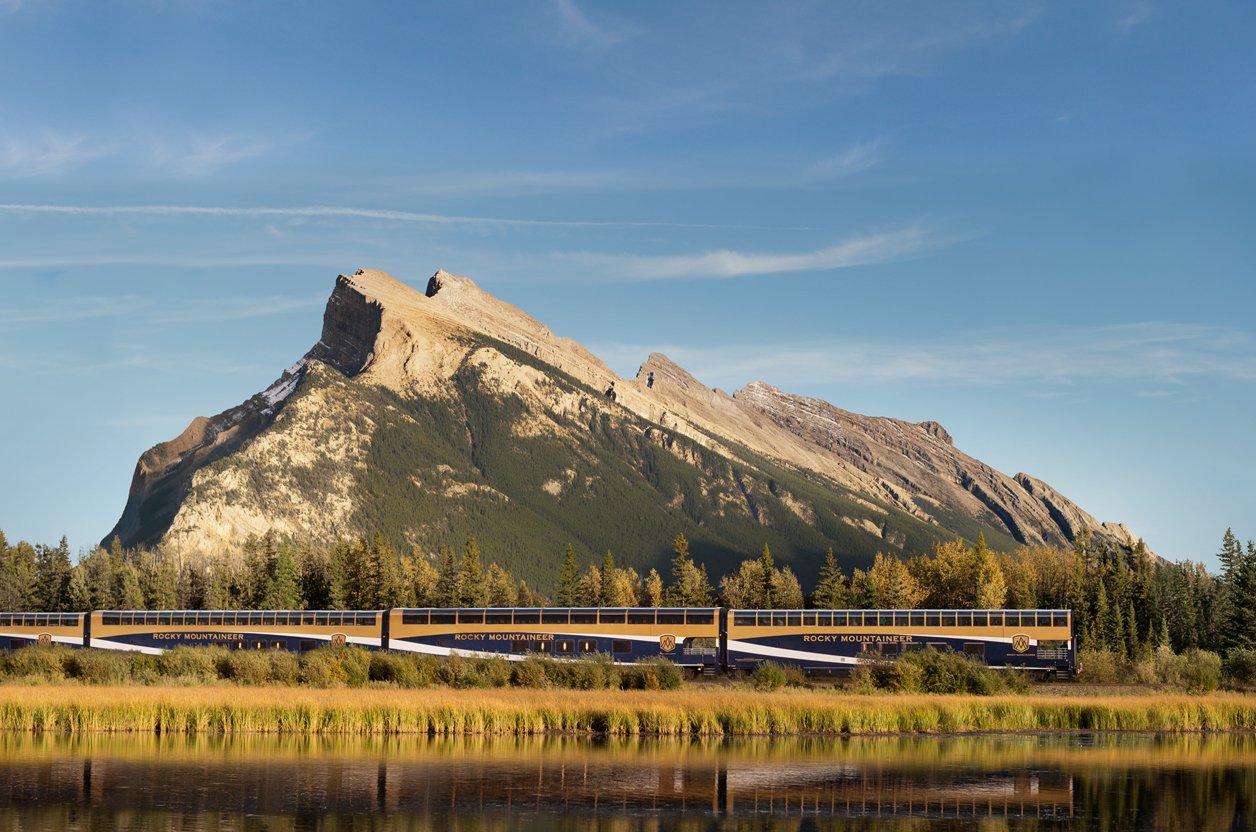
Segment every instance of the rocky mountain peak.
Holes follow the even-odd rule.
[[[662,353],[651,353],[631,380],[621,379],[589,351],[463,277],[438,269],[421,290],[382,271],[364,269],[338,277],[327,303],[318,342],[266,390],[212,418],[197,417],[182,435],[145,453],[137,466],[126,509],[114,531],[126,545],[163,543],[189,550],[271,527],[294,534],[333,536],[356,529],[354,517],[379,517],[368,459],[371,446],[411,449],[425,439],[379,439],[379,430],[406,431],[394,410],[421,401],[417,414],[445,413],[443,455],[486,424],[472,419],[508,401],[516,423],[494,425],[500,454],[553,436],[555,444],[501,470],[542,476],[534,487],[543,495],[575,499],[576,470],[591,459],[619,466],[615,483],[679,489],[657,494],[658,510],[681,523],[732,523],[722,546],[731,553],[744,542],[743,514],[756,529],[802,523],[792,534],[826,546],[852,535],[872,537],[858,546],[903,550],[958,533],[973,540],[983,529],[992,545],[1067,545],[1083,528],[1116,545],[1129,545],[1134,536],[1120,524],[1102,524],[1044,483],[1023,473],[1010,478],[960,451],[941,424],[859,415],[821,400],[789,394],[766,382],[752,382],[732,395],[706,385]],[[473,464],[458,482],[448,481],[453,462],[406,456],[389,481],[407,483],[456,514],[461,498],[486,500],[473,516],[491,516],[499,500],[521,505],[536,501]],[[643,485],[629,467],[646,446],[666,449],[681,467]],[[447,520],[415,516],[398,539],[423,540]],[[560,524],[570,506],[545,505],[529,516]],[[269,473],[259,477],[239,473],[228,462],[244,457]],[[588,445],[613,438],[632,461],[610,462],[612,449]],[[604,473],[595,465],[582,474],[591,500]],[[396,404],[378,410],[382,387]],[[288,505],[286,528],[275,515],[277,505]],[[546,471],[547,456],[565,459],[556,470]],[[241,498],[243,487],[274,490]],[[391,503],[388,517],[411,516]],[[319,476],[291,473],[309,470],[320,459]],[[279,477],[289,477],[282,493],[272,485]],[[786,489],[781,478],[804,477]],[[686,500],[711,501],[687,510]],[[439,499],[427,493],[440,482]],[[312,482],[323,491],[303,493]]]

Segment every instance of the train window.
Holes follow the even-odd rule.
[[[646,624],[651,625],[655,624],[656,618],[656,610],[651,608],[647,609],[642,609],[628,610],[627,617],[627,624]]]
[[[528,650],[528,642],[524,639],[513,639],[510,644],[510,650],[512,654],[525,654]]]
[[[145,626],[155,626],[159,625],[159,615],[155,612],[145,613]]]
[[[39,614],[35,614],[34,619],[34,626],[39,627],[47,627],[48,623],[49,615],[45,613],[41,613]]]
[[[11,626],[10,621],[10,616],[6,614],[0,614],[0,627],[7,627]]]
[[[803,612],[803,626],[808,627],[813,627],[817,626],[817,614],[814,612]]]
[[[946,627],[953,627],[956,623],[956,611],[941,611],[941,626]]]
[[[612,653],[622,655],[632,653],[632,646],[630,641],[625,639],[626,640],[612,640]]]
[[[948,644],[943,642],[928,642],[927,645],[928,649],[938,652],[946,652],[950,649]]]
[[[528,652],[539,653],[547,652],[549,645],[545,640],[530,640],[528,643]]]
[[[574,652],[575,646],[574,640],[570,639],[557,639],[554,643],[554,652],[557,654],[570,654]]]
[[[915,610],[910,612],[910,626],[916,627],[925,626],[925,612],[921,610]]]
[[[1052,614],[1048,611],[1038,611],[1037,616],[1037,626],[1043,627],[1047,627],[1051,626]]]
[[[299,651],[303,653],[312,651],[312,650],[316,649],[316,642],[313,640],[299,640]]]
[[[566,608],[554,609],[541,609],[541,623],[546,624],[569,624],[570,609]]]
[[[1019,611],[1003,611],[1004,619],[1004,626],[1007,627],[1018,628],[1020,622]]]
[[[989,619],[989,625],[992,626],[999,627],[1003,626],[1003,611],[991,611],[988,613]]]
[[[802,615],[801,611],[791,611],[787,613],[787,625],[793,627],[800,627],[802,624]]]
[[[415,609],[408,609],[402,611],[402,621],[403,625],[428,625],[428,609],[423,609],[419,610]]]
[[[675,609],[659,609],[657,612],[657,623],[660,625],[676,625],[685,623],[685,613],[683,609],[679,610]]]
[[[816,614],[816,626],[821,627],[831,627],[833,624],[833,612],[825,610],[827,611],[821,611]]]
[[[773,611],[770,613],[771,617],[772,626],[777,627],[787,626],[788,620],[786,611]]]
[[[865,642],[860,644],[860,653],[865,655],[878,653],[878,645],[874,643]]]
[[[835,627],[847,627],[848,615],[847,611],[833,611],[830,613],[831,617],[831,625]],[[824,613],[821,614],[823,620]]]
[[[588,639],[578,641],[578,649],[580,653],[597,653],[598,649],[596,640]]]
[[[894,626],[899,627],[904,627],[909,625],[909,613],[906,611],[894,611]]]
[[[877,614],[878,618],[878,625],[882,627],[893,626],[893,612],[882,610]]]
[[[449,625],[457,623],[457,614],[455,610],[449,609],[431,609],[429,616],[429,622],[433,625]]]
[[[714,617],[713,611],[708,609],[690,609],[685,612],[686,618],[686,623],[693,625],[708,625],[713,623]]]
[[[254,640],[249,642],[251,649],[260,650],[265,650],[267,647],[267,642],[264,640]]]
[[[972,615],[973,621],[973,626],[982,627],[987,626],[988,616],[987,612],[983,611],[974,611]]]
[[[922,652],[925,646],[926,645],[916,642],[909,642],[903,644],[902,647],[904,653]]]
[[[261,625],[273,626],[277,624],[276,613],[268,611],[261,614]]]
[[[216,625],[223,625],[223,613],[219,611],[215,611],[207,614],[207,624],[211,626]]]
[[[733,622],[734,626],[745,627],[756,626],[757,616],[754,611],[746,611],[738,610],[733,612]]]
[[[159,626],[171,626],[172,622],[172,617],[170,613],[163,612],[156,615],[156,624]]]
[[[572,609],[570,615],[570,623],[575,624],[593,624],[597,623],[597,609],[581,608],[579,609]]]
[[[329,621],[329,613],[325,611],[317,611],[315,614],[315,621],[317,626],[327,626]]]
[[[763,627],[766,626],[772,626],[771,611],[757,611],[757,626]]]
[[[513,617],[513,623],[517,625],[520,624],[540,624],[540,610],[535,608],[528,608],[526,609],[515,609]]]
[[[599,613],[599,619],[602,624],[622,624],[626,623],[627,615],[627,610],[620,608],[615,609],[602,609]]]
[[[1052,626],[1061,627],[1065,627],[1069,626],[1067,611],[1053,611],[1052,616]]]
[[[965,655],[984,661],[985,655],[985,643],[964,643],[964,651]]]
[[[457,623],[462,624],[484,625],[485,611],[482,609],[461,609],[457,611]]]
[[[957,612],[957,625],[963,627],[969,627],[973,625],[973,615],[971,611],[966,610]]]
[[[280,640],[273,640],[269,643],[272,650],[279,650],[284,649],[284,642]]]
[[[880,645],[882,655],[891,658],[896,657],[900,654],[901,646],[897,643],[886,643]]]
[[[486,610],[485,621],[486,624],[508,625],[512,623],[512,609],[490,609]]]
[[[359,612],[357,615],[357,626],[374,626],[377,624],[378,614],[374,612]]]
[[[936,627],[940,626],[940,612],[936,610],[927,610],[925,613],[925,625],[928,627]]]

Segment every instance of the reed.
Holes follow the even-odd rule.
[[[811,691],[758,692],[746,690],[625,691],[390,689],[325,690],[284,687],[253,688],[245,698],[235,686],[188,688],[51,684],[31,687],[0,686],[0,730],[32,732],[127,732],[190,734],[392,735],[421,734],[440,736],[573,733],[621,736],[693,736],[939,734],[970,732],[1109,730],[1174,732],[1256,730],[1256,697],[1240,694],[1085,697],[920,695],[870,696]]]

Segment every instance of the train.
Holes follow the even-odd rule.
[[[561,659],[606,655],[618,664],[663,657],[696,674],[748,672],[767,660],[815,674],[845,673],[862,662],[893,659],[907,653],[929,649],[962,652],[990,667],[1020,669],[1063,678],[1076,673],[1076,653],[1071,610],[878,609],[846,610],[766,610],[713,607],[606,608],[544,607],[540,608],[399,608],[384,610],[243,610],[95,611],[84,613],[0,612],[0,649],[52,644],[159,654],[177,646],[216,645],[234,649],[308,651],[327,646],[415,652],[438,656],[500,657],[514,661],[537,655]]]

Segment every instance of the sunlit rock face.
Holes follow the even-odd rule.
[[[633,379],[620,378],[592,353],[463,278],[439,270],[421,291],[378,270],[339,276],[328,301],[318,342],[266,390],[212,418],[197,417],[180,436],[146,451],[137,464],[126,508],[105,543],[117,535],[125,546],[155,546],[209,558],[234,550],[246,536],[271,530],[317,543],[378,531],[427,552],[476,536],[491,558],[545,581],[569,541],[598,557],[609,548],[623,565],[666,567],[674,534],[684,532],[715,573],[770,544],[778,559],[811,576],[828,546],[850,564],[865,564],[876,551],[916,553],[945,538],[986,536],[993,547],[1068,545],[1084,528],[1111,545],[1130,545],[1135,538],[1123,525],[1100,522],[1050,487],[1025,473],[1010,477],[961,452],[942,425],[857,414],[756,381],[732,395],[706,386],[662,354],[651,354]]]

